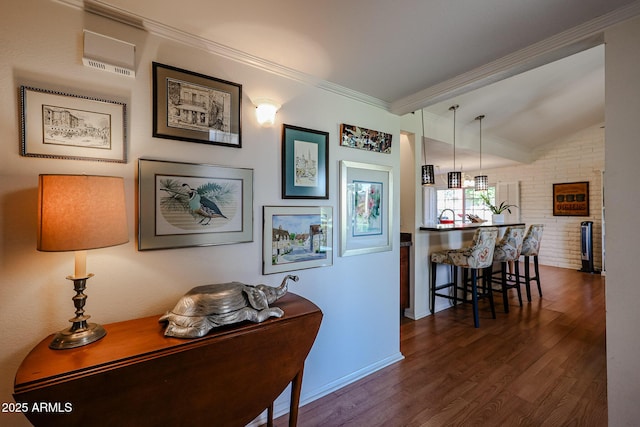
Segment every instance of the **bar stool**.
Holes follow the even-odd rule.
[[[430,256],[431,266],[431,301],[432,313],[435,302],[435,295],[457,301],[467,302],[465,297],[459,297],[457,291],[462,289],[466,295],[467,285],[467,268],[471,273],[471,302],[473,307],[474,327],[479,328],[478,298],[486,294],[479,295],[477,283],[478,269],[485,272],[483,285],[490,303],[492,317],[496,318],[490,279],[490,274],[498,231],[497,227],[479,227],[475,233],[471,245],[460,249],[446,250],[433,252]],[[436,272],[438,264],[447,264],[452,265],[454,272],[454,282],[436,286]],[[465,272],[462,286],[458,286],[455,271],[458,267],[463,268]],[[441,294],[436,291],[453,287],[454,295]],[[486,280],[489,276],[489,282],[488,287]]]
[[[536,281],[540,297],[542,297],[541,287],[539,274],[538,257],[544,225],[542,224],[532,224],[529,228],[524,238],[521,254],[524,258],[524,268],[525,272],[524,276],[525,286],[528,301],[531,302],[531,297],[530,282],[534,280]],[[534,267],[535,277],[530,276],[530,257],[532,257],[534,262]]]
[[[522,299],[520,286],[519,269],[519,264],[518,262],[522,249],[525,230],[524,224],[520,226],[508,226],[505,231],[504,235],[500,241],[496,243],[493,260],[494,263],[499,262],[501,266],[500,270],[492,272],[492,276],[500,273],[500,280],[492,280],[492,282],[501,283],[501,291],[503,298],[504,312],[509,313],[508,292],[509,289],[516,289],[520,306],[522,306]],[[515,280],[507,280],[507,263],[515,263]]]

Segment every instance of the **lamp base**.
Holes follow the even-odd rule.
[[[85,327],[80,329],[75,329],[73,326],[57,333],[49,345],[49,348],[56,350],[67,349],[79,347],[98,341],[106,335],[106,330],[101,325],[94,323],[87,323]]]
[[[94,342],[102,338],[106,335],[106,331],[101,325],[87,322],[90,316],[84,314],[84,307],[87,297],[83,292],[86,288],[86,281],[94,275],[89,274],[81,277],[72,276],[68,276],[67,279],[73,282],[76,294],[73,298],[74,305],[76,309],[75,313],[75,317],[69,320],[72,324],[72,326],[57,333],[52,341],[49,345],[49,348],[57,350],[74,348],[86,345]]]

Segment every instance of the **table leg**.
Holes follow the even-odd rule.
[[[267,412],[268,412],[267,427],[273,427],[274,407],[273,401],[269,406]]]
[[[304,367],[303,366],[292,380],[291,389],[291,398],[289,420],[289,427],[297,427],[297,422],[299,405],[301,390],[303,374]]]

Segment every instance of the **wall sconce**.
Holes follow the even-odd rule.
[[[38,215],[37,250],[53,252],[75,251],[75,275],[66,277],[73,282],[76,294],[72,299],[76,308],[75,317],[69,320],[72,326],[56,334],[49,347],[53,349],[67,349],[83,346],[99,340],[106,335],[105,329],[99,324],[86,322],[90,316],[84,313],[86,281],[94,275],[86,273],[86,250],[95,249],[123,244],[129,242],[125,203],[124,182],[120,177],[78,175],[40,175],[38,193]]]
[[[260,99],[255,102],[256,106],[256,115],[258,123],[262,126],[270,126],[275,123],[275,119],[276,113],[279,109],[280,105],[271,100],[265,99]]]

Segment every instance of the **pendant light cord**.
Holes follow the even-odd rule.
[[[452,106],[448,109],[453,110],[453,171],[457,170],[456,169],[455,155],[456,153],[456,130],[455,126],[456,122],[456,112],[459,107],[457,104]]]
[[[422,125],[421,130],[422,154],[423,160],[423,164],[426,164],[426,147],[424,139],[424,113],[424,109],[421,108],[421,121]]]
[[[480,145],[479,149],[480,171],[480,175],[482,175],[482,120],[483,120],[485,116],[484,115],[480,115],[475,119],[480,121],[479,122],[479,139]]]

